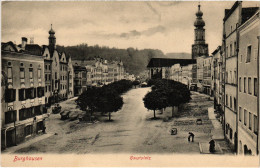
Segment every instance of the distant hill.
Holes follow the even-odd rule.
[[[165,57],[164,53],[160,50],[154,49],[144,49],[140,50],[132,48],[122,49],[115,48],[111,48],[104,46],[99,46],[97,45],[93,46],[89,46],[86,44],[79,44],[81,45],[71,46],[57,46],[58,51],[65,51],[66,53],[71,55],[72,60],[89,60],[93,59],[98,56],[103,58],[109,61],[117,61],[121,60],[124,64],[126,71],[130,73],[131,74],[138,75],[146,70],[146,66],[147,66],[150,59],[153,58],[163,58]]]
[[[191,59],[191,54],[189,53],[168,53],[164,56],[167,58],[171,58],[182,59]]]

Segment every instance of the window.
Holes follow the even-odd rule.
[[[30,79],[33,79],[33,68],[29,68],[29,75]]]
[[[26,94],[26,98],[33,99],[36,97],[36,88],[29,88],[25,90]]]
[[[247,110],[244,110],[244,124],[246,127],[247,123]]]
[[[236,54],[236,48],[237,50],[236,46],[237,48],[236,43],[236,42],[234,42],[234,54]]]
[[[228,45],[226,48],[226,59],[228,56]]]
[[[12,67],[8,67],[7,73],[8,79],[12,79]]]
[[[5,124],[11,123],[15,121],[16,121],[16,110],[11,111],[5,112]]]
[[[236,102],[236,98],[234,98],[234,111],[237,111]]]
[[[228,134],[229,126],[229,124],[226,124],[226,131],[225,129],[226,133],[227,134]]]
[[[41,69],[38,69],[38,79],[42,78],[41,77]]]
[[[251,88],[252,90],[251,85],[251,77],[248,77],[248,94],[252,94],[252,91]]]
[[[35,106],[35,115],[37,116],[38,115],[42,115],[43,113],[43,106],[41,105],[37,106]]]
[[[9,102],[7,103],[11,102],[14,102],[16,98],[16,89],[6,89],[5,94],[5,102]]]
[[[20,109],[19,112],[19,120],[24,120],[35,116],[34,113],[34,109],[32,108],[22,108],[24,109]]]
[[[232,110],[232,97],[230,95],[230,107]]]
[[[241,76],[239,79],[239,90],[241,93]]]
[[[254,78],[254,96],[257,96],[258,89],[257,78]]]
[[[20,78],[23,79],[25,78],[25,73],[24,68],[20,68]]]
[[[55,72],[55,80],[57,80],[57,72]]]
[[[246,93],[246,77],[244,77],[244,93]]]
[[[31,135],[33,131],[33,126],[31,125],[29,125],[25,127],[24,130],[24,135],[27,136]]]
[[[252,115],[249,111],[249,129],[252,130]]]
[[[48,92],[48,88],[49,87],[45,86],[45,92]]]
[[[230,138],[232,141],[233,132],[232,128],[230,128]]]
[[[234,55],[232,55],[233,53],[232,48],[232,44],[230,44],[230,57]]]
[[[44,87],[37,87],[37,97],[43,97],[44,95]],[[46,87],[46,92],[47,90],[47,85]]]
[[[46,73],[45,76],[45,81],[48,81],[48,77]]]
[[[49,69],[48,68],[47,69],[48,65],[45,65],[45,70]]]
[[[243,108],[239,107],[239,120],[241,123],[242,119],[242,114],[243,116],[242,112],[242,109]]]
[[[226,77],[225,80],[227,84],[228,82],[228,72],[226,72]]]
[[[234,74],[233,84],[237,84],[237,74],[235,69]]]
[[[23,101],[26,100],[25,89],[19,89],[19,101]]]
[[[228,95],[226,95],[226,106],[228,106]]]
[[[259,133],[257,132],[258,130],[258,118],[255,114],[254,117],[254,133],[257,134]]]
[[[251,58],[251,50],[252,46],[251,45],[247,47],[247,55],[246,62],[250,62]]]

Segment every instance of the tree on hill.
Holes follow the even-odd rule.
[[[165,97],[165,95],[161,92],[157,90],[156,91],[152,91],[146,94],[144,98],[143,99],[145,107],[149,110],[153,110],[154,112],[154,118],[156,118],[155,110],[156,112],[156,110],[160,110],[167,107],[167,97]]]
[[[160,50],[152,49],[146,49],[138,50],[133,48],[121,49],[115,48],[111,48],[104,46],[94,45],[96,46],[88,46],[88,44],[82,44],[74,46],[68,46],[66,47],[57,45],[57,50],[66,52],[66,53],[71,55],[72,60],[88,60],[93,59],[98,56],[99,56],[109,61],[118,61],[122,60],[124,64],[126,71],[137,76],[146,69],[146,67],[148,63],[151,58],[160,57],[164,57],[164,53]]]

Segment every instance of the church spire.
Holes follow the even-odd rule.
[[[52,23],[51,25],[51,29],[49,31],[49,49],[51,54],[53,54],[53,53],[56,48],[56,41],[55,32],[52,28]]]
[[[203,16],[203,12],[201,10],[201,6],[199,2],[198,7],[198,11],[196,13],[196,19],[194,23],[195,29],[194,31],[195,35],[194,44],[192,46],[192,58],[196,58],[203,55],[207,56],[208,54],[208,44],[205,43],[205,28],[204,30],[205,23],[202,17]]]

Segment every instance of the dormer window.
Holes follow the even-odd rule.
[[[33,79],[33,68],[29,68],[29,73],[30,79]]]
[[[20,78],[23,79],[24,79],[25,75],[25,73],[24,68],[20,68]]]

